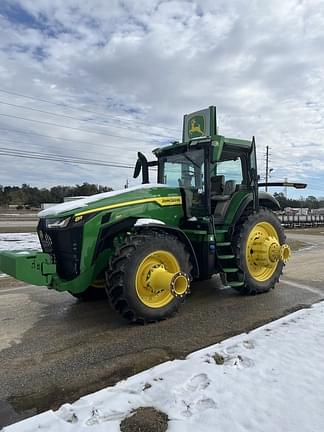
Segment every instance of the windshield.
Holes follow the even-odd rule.
[[[205,214],[205,174],[204,153],[204,149],[196,149],[185,152],[168,156],[161,158],[161,170],[160,181],[171,186],[184,188],[187,201],[192,209],[194,210],[193,215]]]
[[[171,155],[164,158],[163,173],[163,183],[173,186],[182,187],[191,189],[192,188],[196,189],[203,193],[204,189],[204,153],[202,149],[190,151],[184,153]]]

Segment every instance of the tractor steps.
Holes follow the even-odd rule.
[[[242,281],[227,281],[228,286],[233,287],[233,288],[240,287],[244,285],[244,282]]]
[[[238,290],[238,291],[245,285],[243,272],[238,268],[237,260],[234,248],[231,241],[231,234],[226,230],[220,229],[216,231],[216,254],[220,271],[223,275],[223,281],[224,285],[226,285]]]
[[[219,242],[215,245],[218,247],[231,246],[231,242]]]
[[[218,258],[222,260],[229,260],[235,258],[235,255],[231,254],[227,254],[229,255],[218,255]]]
[[[224,268],[222,269],[224,273],[235,273],[239,271],[239,269],[237,268]]]

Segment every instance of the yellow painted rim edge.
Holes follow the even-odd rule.
[[[140,279],[141,275],[139,274],[145,267],[146,262],[152,257],[160,256],[160,260],[165,266],[165,260],[163,263],[163,258],[166,259],[171,260],[172,268],[169,268],[173,273],[181,271],[179,263],[177,259],[171,252],[163,250],[159,250],[152,252],[145,256],[138,266],[135,278],[135,287],[138,298],[144,305],[153,309],[161,308],[169,304],[174,298],[174,297],[170,291],[161,301],[151,302],[144,299],[145,287],[139,287]]]
[[[252,277],[258,282],[264,282],[270,279],[276,271],[279,261],[275,262],[273,266],[269,267],[261,266],[258,272],[256,271],[255,267],[250,264],[248,260],[248,256],[251,255],[249,249],[250,239],[254,236],[257,231],[259,227],[266,232],[268,236],[276,237],[275,238],[280,245],[279,237],[277,231],[273,225],[268,222],[264,221],[260,222],[253,226],[249,233],[246,244],[246,264],[249,272]],[[263,271],[260,275],[260,273],[263,268]]]

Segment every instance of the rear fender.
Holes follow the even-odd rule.
[[[262,207],[268,208],[274,211],[278,211],[281,209],[279,204],[277,200],[271,195],[265,192],[259,192],[259,206]],[[236,213],[232,223],[233,227],[235,225],[241,217],[245,210],[249,207],[251,207],[251,212],[253,209],[253,196],[252,194],[248,194],[242,201]]]

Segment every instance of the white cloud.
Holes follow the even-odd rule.
[[[322,49],[323,43],[324,5],[322,1],[273,0],[269,2],[236,0],[231,2],[206,0],[202,1],[102,1],[80,2],[76,0],[16,0],[0,5],[0,87],[10,90],[96,112],[105,112],[109,116],[125,116],[133,121],[123,121],[61,107],[0,93],[0,100],[77,117],[88,122],[62,118],[7,106],[0,104],[0,113],[20,116],[118,135],[129,136],[127,140],[8,118],[0,117],[0,126],[82,141],[80,144],[21,135],[6,132],[0,139],[14,139],[34,146],[33,150],[52,151],[133,164],[138,150],[148,153],[157,145],[155,133],[166,135],[170,138],[179,138],[183,114],[213,104],[218,108],[220,132],[230,136],[249,138],[256,135],[261,172],[263,168],[263,153],[266,145],[271,146],[271,164],[274,179],[303,179],[310,184],[309,192],[320,196],[324,172],[323,131],[324,125],[322,95],[324,90]],[[85,180],[120,187],[132,171],[88,166],[81,168],[44,162],[38,163],[22,159],[22,163],[9,170],[2,170],[0,184],[28,182],[34,184],[79,183]],[[89,122],[105,123],[102,128]],[[7,158],[7,163],[12,164],[14,160]],[[141,119],[146,125],[135,123]],[[151,128],[152,123],[162,128]]]

